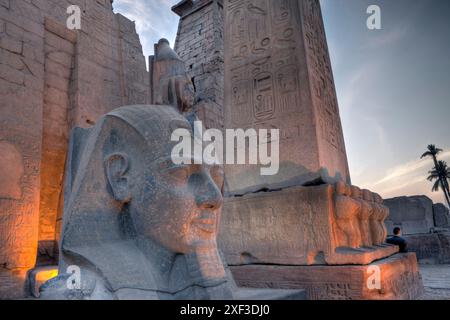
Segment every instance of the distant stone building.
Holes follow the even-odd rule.
[[[446,264],[450,263],[450,213],[448,208],[442,204],[433,204],[432,200],[426,196],[422,195],[423,196],[399,197],[384,200],[384,204],[390,209],[390,214],[385,221],[388,233],[392,235],[394,227],[400,227],[402,231],[403,237],[408,241],[408,250],[416,253],[417,258],[420,262]]]
[[[1,148],[0,163],[0,253],[0,298],[23,296],[25,272],[36,264],[47,263],[54,258],[62,214],[62,185],[69,130],[75,126],[86,127],[94,124],[98,117],[119,106],[149,103],[149,78],[140,42],[133,23],[122,15],[112,13],[112,0],[32,0],[0,0],[0,144]],[[71,31],[66,27],[67,9],[71,5],[78,5],[81,10],[81,31]]]

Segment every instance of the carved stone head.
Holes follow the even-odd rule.
[[[64,275],[66,266],[75,265],[89,271],[94,280],[98,276],[102,284],[113,297],[151,298],[224,299],[231,298],[232,279],[223,264],[216,242],[222,202],[223,169],[218,166],[196,165],[174,165],[171,159],[171,150],[176,143],[169,140],[174,129],[182,128],[193,131],[191,123],[174,108],[167,106],[130,106],[117,109],[103,117],[94,128],[75,132],[72,139],[65,190],[66,196],[61,251],[60,273]],[[90,284],[87,292],[94,290]]]

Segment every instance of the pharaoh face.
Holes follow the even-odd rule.
[[[219,217],[223,201],[221,190],[223,183],[223,172],[222,167],[192,164],[177,165],[172,162],[171,155],[171,148],[169,147],[159,151],[162,155],[156,160],[149,161],[143,160],[142,170],[133,174],[136,181],[133,185],[130,185],[131,199],[129,203],[131,217],[138,235],[142,236],[151,240],[174,253],[188,254],[200,249],[207,249],[217,246],[216,241],[218,229]],[[190,125],[186,120],[183,129]]]

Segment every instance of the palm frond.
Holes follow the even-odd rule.
[[[426,152],[423,154],[422,153],[421,159],[426,158],[424,157],[432,156],[432,153],[428,151]]]
[[[432,191],[435,192],[439,191],[440,187],[440,180],[437,180],[434,184],[432,188]]]

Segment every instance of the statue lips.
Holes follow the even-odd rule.
[[[202,211],[200,215],[194,219],[193,218],[192,224],[196,226],[199,229],[207,233],[215,233],[217,230],[217,216],[215,212],[211,211]]]

